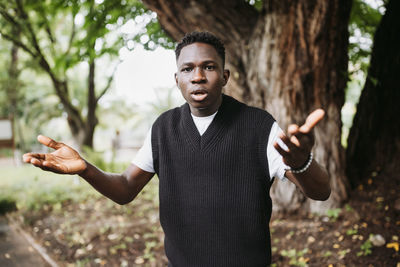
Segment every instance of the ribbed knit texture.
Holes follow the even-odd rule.
[[[159,117],[152,127],[152,149],[155,170],[159,177],[160,219],[165,235],[165,249],[169,262],[169,266],[178,267],[205,266],[203,267],[264,266],[269,265],[271,256],[270,245],[269,223],[271,212],[271,200],[269,196],[270,183],[266,150],[269,133],[274,120],[270,114],[265,111],[245,105],[228,96],[223,95],[223,101],[216,116],[202,137],[198,132],[191,116],[188,104],[166,112]]]

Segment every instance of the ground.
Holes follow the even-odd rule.
[[[305,214],[273,214],[271,222],[272,260],[274,266],[400,266],[399,238],[400,220],[400,181],[387,174],[374,172],[357,188],[351,192],[350,199],[342,208],[329,210],[325,215]],[[157,180],[155,179],[134,202],[125,206],[120,206],[102,197],[90,198],[80,202],[68,201],[59,204],[45,205],[37,210],[23,212],[19,211],[7,215],[9,219],[19,224],[47,249],[49,255],[63,266],[165,266],[167,261],[163,249],[163,234],[158,221]],[[376,247],[370,240],[370,236],[382,235],[385,244]]]

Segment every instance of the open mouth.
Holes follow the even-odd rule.
[[[208,94],[206,90],[196,90],[191,93],[191,95],[193,100],[196,101],[202,101],[206,98]]]

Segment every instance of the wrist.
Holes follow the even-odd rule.
[[[84,164],[84,168],[79,172],[77,174],[83,178],[86,176],[87,176],[87,174],[89,170],[89,164],[86,160],[82,159]]]
[[[288,171],[289,171],[295,174],[297,174],[304,173],[310,166],[313,160],[313,154],[311,151],[308,157],[308,158],[304,164],[298,168],[289,168],[285,170]]]

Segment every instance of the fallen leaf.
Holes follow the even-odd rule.
[[[135,263],[138,264],[143,264],[144,263],[144,259],[140,257],[138,257],[137,259],[136,257]]]
[[[313,236],[309,236],[307,239],[308,244],[309,243],[311,243],[315,242],[315,238]]]
[[[388,248],[393,248],[397,253],[399,250],[399,243],[397,242],[391,242],[393,243],[389,243],[385,246]]]

